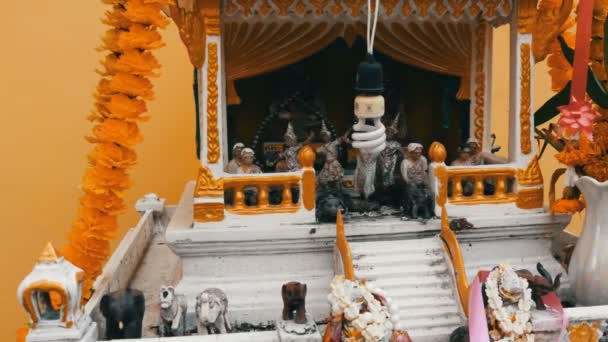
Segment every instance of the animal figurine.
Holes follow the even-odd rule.
[[[124,339],[141,338],[142,334],[142,324],[145,308],[145,302],[144,295],[141,291],[134,289],[125,289],[106,294],[102,298],[100,304],[100,310],[106,321],[106,339],[110,340],[117,339]]]
[[[473,229],[474,225],[469,222],[466,218],[457,218],[459,219],[454,219],[449,222],[449,227],[454,231],[459,231]]]
[[[536,305],[537,310],[545,310],[545,306],[542,297],[551,292],[557,291],[559,287],[562,274],[558,274],[554,280],[549,273],[540,262],[537,265],[537,270],[541,276],[536,276],[527,270],[519,270],[516,272],[518,276],[527,280],[530,288],[532,291],[532,298]]]
[[[419,184],[407,184],[404,194],[403,203],[404,214],[413,219],[417,219],[419,216],[424,219],[431,219],[434,215],[434,202],[433,195],[429,187],[424,182]]]
[[[317,222],[335,222],[338,210],[342,210],[344,212],[348,210],[348,196],[345,196],[337,190],[329,187],[322,187],[317,191],[315,211]]]
[[[218,334],[224,334],[231,330],[231,326],[227,316],[228,301],[225,293],[221,290],[217,288],[208,288],[199,294],[196,299],[195,311],[197,320],[197,331],[199,335]]]
[[[184,295],[176,295],[175,290],[172,286],[164,286],[160,288],[160,310],[159,333],[161,337],[180,336],[184,336],[186,332],[186,325],[187,303]]]
[[[295,323],[299,324],[303,324],[307,323],[305,304],[305,299],[307,291],[307,285],[297,282],[290,282],[283,285],[281,291],[283,302],[283,309],[282,316],[283,320],[290,320],[294,319]],[[295,312],[295,320],[294,317],[294,310]]]

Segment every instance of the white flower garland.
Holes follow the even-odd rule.
[[[375,289],[369,285],[363,284],[357,281],[351,281],[346,279],[342,276],[336,276],[330,285],[331,289],[328,299],[331,304],[333,315],[344,315],[345,322],[345,326],[359,330],[364,338],[366,342],[375,342],[380,341],[384,338],[392,331],[393,327],[399,328],[398,306],[392,303],[390,298],[385,297],[389,309],[375,298],[374,294],[384,297],[385,295],[381,289]],[[366,309],[362,312],[364,305]]]
[[[530,342],[534,342],[534,335],[532,333],[531,317],[530,310],[532,306],[531,291],[528,287],[528,283],[525,279],[518,277],[519,285],[523,292],[517,304],[505,307],[499,292],[499,282],[504,272],[514,272],[509,265],[500,265],[490,273],[485,284],[485,292],[488,299],[489,313],[496,321],[498,327],[505,337],[496,341],[503,342],[515,341],[514,339]]]

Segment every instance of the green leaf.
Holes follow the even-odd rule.
[[[568,104],[569,103],[571,87],[571,81],[569,81],[565,87],[558,93],[545,102],[534,114],[534,122],[536,127],[550,120],[559,114],[559,111],[557,107]]]
[[[566,59],[569,63],[572,66],[574,58],[574,49],[570,48],[565,41],[565,40],[561,35],[557,37],[563,54]]]

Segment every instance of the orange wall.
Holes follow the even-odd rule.
[[[86,162],[85,157],[91,146],[82,138],[89,133],[91,125],[85,119],[92,106],[92,96],[98,77],[94,72],[102,56],[95,51],[104,28],[99,20],[105,8],[100,1],[65,0],[61,1],[5,1],[2,7],[3,17],[0,21],[0,111],[1,115],[0,136],[0,203],[2,231],[0,258],[2,277],[0,284],[0,317],[4,319],[0,341],[13,341],[15,328],[27,320],[16,300],[16,286],[30,270],[45,243],[49,240],[59,247],[64,244],[76,208],[80,182]],[[167,46],[157,53],[163,68],[161,77],[155,80],[157,97],[149,106],[151,121],[141,124],[145,140],[137,149],[140,160],[132,173],[134,184],[126,200],[132,206],[138,198],[148,192],[155,192],[175,204],[186,181],[195,177],[197,169],[194,148],[194,113],[191,85],[192,70],[174,26],[170,26],[164,34]],[[493,103],[494,129],[499,137],[499,143],[506,147],[505,123],[507,119],[507,72],[505,68],[508,30],[501,27],[495,39],[495,51]],[[546,70],[544,64],[536,67],[536,106],[550,95]],[[138,220],[134,210],[130,209],[122,216],[120,236]],[[543,164],[554,168],[556,164],[548,155]],[[545,167],[545,179],[551,172]]]

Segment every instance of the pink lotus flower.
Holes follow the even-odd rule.
[[[587,136],[591,141],[593,140],[592,131],[593,120],[601,115],[593,109],[591,101],[580,101],[580,102],[573,97],[568,105],[558,107],[561,113],[561,116],[558,122],[560,135],[571,136],[575,136],[581,132]]]

